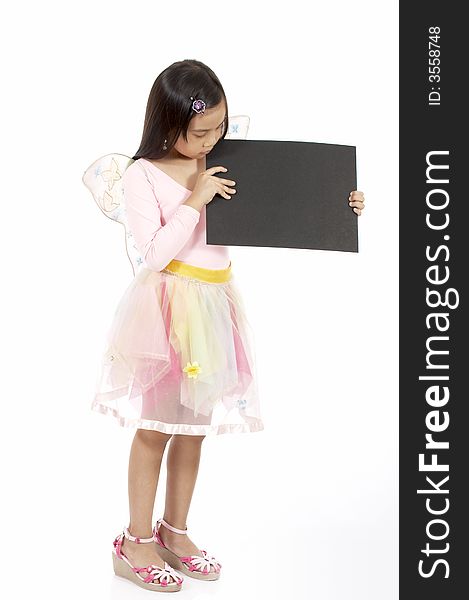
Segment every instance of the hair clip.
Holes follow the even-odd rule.
[[[204,113],[205,111],[206,105],[204,101],[200,99],[196,99],[195,101],[191,95],[190,99],[193,100],[192,107],[193,110],[198,113]]]

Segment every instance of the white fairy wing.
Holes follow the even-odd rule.
[[[125,236],[125,249],[132,266],[134,277],[143,263],[143,262],[127,223],[123,191],[122,176],[128,166],[134,162],[130,156],[117,153],[111,153],[96,159],[85,171],[82,178],[83,183],[90,191],[96,203],[104,215],[124,226]]]
[[[123,174],[129,165],[134,162],[132,158],[124,154],[112,153],[96,159],[85,171],[82,177],[83,183],[89,190],[102,213],[109,218],[122,224],[125,230],[125,248],[135,276],[144,262],[137,248],[131,231],[128,225],[126,215],[122,181]],[[228,118],[228,131],[225,137],[229,139],[246,139],[250,118],[246,115],[236,115]]]
[[[228,122],[228,131],[225,137],[231,139],[246,139],[247,134],[249,127],[250,120],[249,116],[245,115],[237,115],[229,117]]]

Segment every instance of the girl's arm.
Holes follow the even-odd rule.
[[[139,163],[132,163],[125,171],[123,177],[123,187],[127,221],[139,251],[149,269],[159,271],[163,269],[178,253],[188,241],[200,219],[200,212],[195,208],[186,204],[181,204],[164,226],[162,225],[160,208],[151,184],[144,170]]]

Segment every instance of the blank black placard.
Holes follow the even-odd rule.
[[[243,246],[298,248],[358,252],[357,216],[348,204],[348,196],[356,187],[356,147],[312,142],[223,139],[218,142],[206,158],[206,168],[220,165],[228,168],[228,172],[217,172],[215,176],[235,180],[237,192],[228,200],[217,194],[207,206],[207,244]]]

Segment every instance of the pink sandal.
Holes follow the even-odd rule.
[[[131,541],[139,543],[147,543],[154,542],[154,537],[144,538],[133,537],[125,526],[123,532],[116,537],[113,543],[114,547],[112,554],[114,571],[116,575],[128,579],[143,588],[155,591],[168,592],[180,591],[183,578],[173,570],[170,565],[165,562],[164,569],[152,563],[146,567],[135,567],[124,554],[121,549],[124,536]],[[170,583],[171,576],[174,580]],[[144,571],[144,575],[139,574]]]
[[[159,535],[159,528],[162,524],[173,532],[181,534],[187,534],[187,528],[183,530],[173,527],[163,519],[159,519],[153,530],[154,540],[160,545],[159,553],[164,560],[172,567],[181,571],[188,576],[198,579],[207,580],[217,580],[220,576],[220,570],[222,565],[213,557],[209,556],[205,550],[201,550],[203,556],[196,555],[186,556],[179,556],[167,548]],[[215,570],[211,572],[211,565]]]

